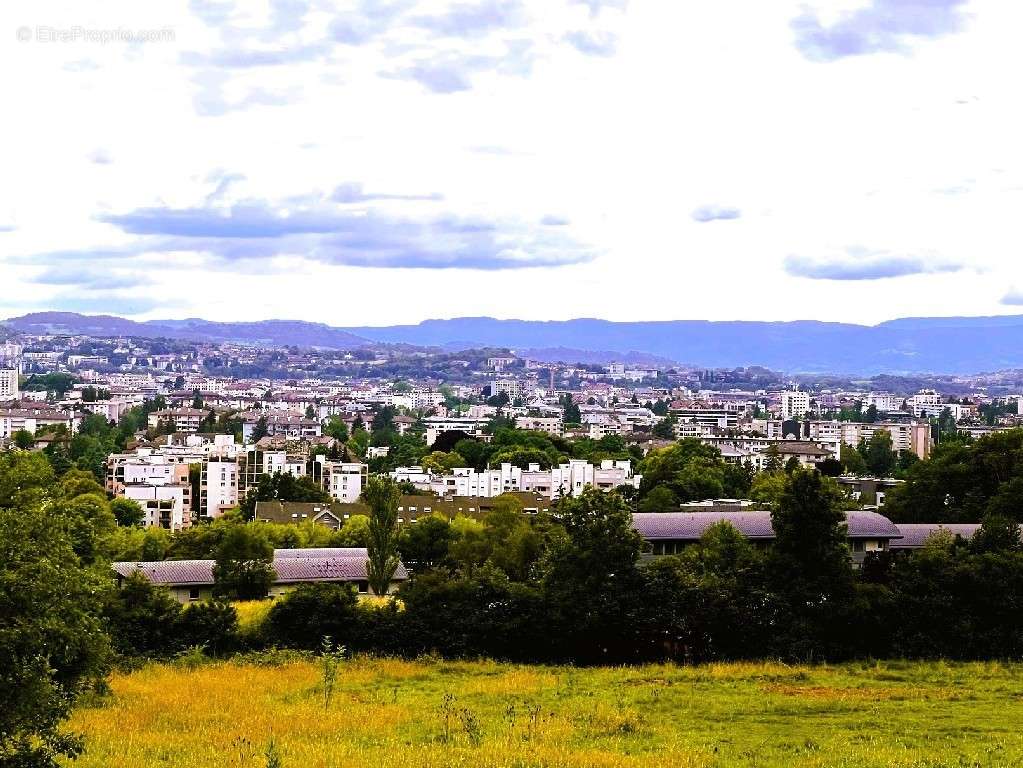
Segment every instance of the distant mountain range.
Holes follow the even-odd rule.
[[[236,322],[222,323],[193,318],[182,320],[156,320],[139,322],[108,315],[85,315],[68,312],[38,312],[3,321],[4,325],[24,333],[82,334],[100,337],[133,336],[147,338],[164,338],[199,341],[233,342],[246,344],[275,346],[292,345],[333,349],[350,349],[373,344],[370,340],[358,337],[344,330],[323,324],[300,321],[271,320],[256,322]]]
[[[221,323],[197,319],[138,322],[112,316],[91,316],[62,312],[39,312],[3,321],[5,326],[24,333],[64,333],[103,336],[135,336],[342,349],[381,343],[445,348],[451,350],[475,347],[509,348],[547,360],[605,362],[611,358],[642,365],[670,361],[710,368],[757,365],[786,372],[871,374],[884,373],[970,373],[1023,367],[1023,316],[916,318],[897,319],[874,326],[810,321],[782,322],[704,321],[614,322],[596,319],[557,321],[500,320],[486,317],[430,320],[414,325],[339,328],[320,323],[277,320]]]

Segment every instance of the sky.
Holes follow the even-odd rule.
[[[870,324],[903,316],[1023,314],[1023,45],[1023,4],[1000,0],[888,0],[667,2],[663,0],[295,0],[188,2],[7,0],[0,5],[0,59],[4,105],[0,137],[0,318],[49,309],[145,319],[200,317],[216,320],[300,319],[344,326],[399,324],[446,317],[764,320],[812,319]]]

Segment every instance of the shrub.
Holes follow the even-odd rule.
[[[319,649],[324,637],[330,637],[337,645],[348,645],[354,629],[357,598],[354,586],[322,583],[301,585],[276,602],[269,611],[266,629],[269,642],[289,647],[312,650]]]
[[[175,628],[179,644],[186,648],[201,646],[208,654],[217,655],[234,650],[238,643],[238,615],[234,607],[227,603],[217,601],[193,603],[187,606],[178,616]]]

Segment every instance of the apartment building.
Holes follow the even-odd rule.
[[[187,480],[189,465],[204,463],[205,456],[202,452],[188,449],[168,451],[150,448],[140,448],[134,453],[126,453],[112,454],[107,457],[105,477],[105,490],[113,496],[120,496],[126,485],[137,484],[175,482],[174,478],[183,477]]]
[[[253,433],[261,419],[265,418],[268,437],[281,437],[298,440],[322,436],[322,427],[321,422],[315,419],[306,418],[302,415],[291,413],[275,413],[269,414],[249,413],[244,416],[243,427],[243,442],[247,443],[251,442]]]
[[[542,432],[553,435],[560,435],[563,433],[564,425],[563,419],[559,417],[519,416],[515,420],[515,428],[523,430],[528,430]]]
[[[752,420],[751,428],[771,439],[811,440],[832,451],[835,457],[839,456],[842,443],[856,446],[862,441],[868,442],[876,431],[885,431],[891,436],[893,451],[910,451],[922,459],[929,456],[931,447],[930,424],[922,421],[889,421],[870,423],[829,420],[815,420],[794,424],[777,420]],[[785,424],[795,430],[783,434]]]
[[[739,436],[735,437],[702,437],[701,441],[718,449],[727,463],[749,464],[758,471],[764,469],[774,448],[783,465],[794,458],[803,466],[814,466],[827,459],[837,457],[836,453],[831,449],[814,440],[778,440],[764,437]]]
[[[224,512],[237,506],[240,500],[239,493],[239,467],[236,459],[214,458],[203,462],[200,479],[200,497],[198,511],[200,517],[210,519],[220,517]]]
[[[41,426],[58,426],[62,425],[71,433],[76,432],[81,419],[80,415],[46,408],[0,408],[0,438],[8,438],[15,432],[23,430],[34,435]]]
[[[862,441],[868,442],[876,431],[886,431],[891,437],[893,450],[897,452],[910,451],[922,459],[929,457],[931,446],[930,423],[920,421],[912,422],[893,422],[887,421],[870,424],[854,422],[810,422],[810,439],[824,439],[819,430],[835,431],[837,425],[841,442],[856,446]],[[815,432],[821,436],[814,438]]]
[[[174,457],[159,455],[146,454],[107,460],[107,488],[113,495],[137,501],[144,511],[143,526],[179,530],[191,525],[192,506],[191,487],[189,480],[189,463],[176,461]]]
[[[426,430],[425,439],[427,446],[431,446],[440,434],[447,431],[463,431],[469,434],[479,434],[483,427],[491,421],[491,416],[465,417],[433,416],[425,419]]]
[[[148,426],[154,430],[161,422],[165,425],[172,423],[176,432],[194,433],[199,431],[201,423],[208,414],[206,410],[189,408],[175,408],[156,411],[148,415]]]
[[[322,481],[324,486],[336,500],[346,503],[355,503],[359,499],[368,479],[368,465],[361,463],[323,461]]]
[[[109,422],[118,422],[123,414],[127,412],[133,405],[125,399],[117,398],[84,403],[82,405],[82,409],[91,413],[101,415]]]
[[[783,419],[801,419],[810,411],[810,397],[808,392],[793,389],[781,392],[780,402],[780,411]]]
[[[721,429],[733,429],[737,428],[742,411],[738,408],[726,406],[684,406],[682,407],[672,407],[669,412],[676,419],[679,424],[688,423],[693,423],[706,427],[715,427]]]
[[[879,413],[890,413],[902,410],[903,398],[890,393],[882,392],[871,392],[866,397],[864,403],[865,407],[874,406]]]
[[[19,381],[19,370],[15,367],[4,367],[0,366],[0,401],[16,401],[20,398]]]
[[[924,389],[907,399],[907,404],[913,416],[919,418],[923,417],[938,416],[944,408],[942,401],[941,395],[932,389]]]
[[[607,490],[625,485],[639,487],[641,476],[633,474],[631,462],[606,460],[596,467],[581,459],[573,459],[568,462],[547,470],[542,470],[539,464],[529,464],[525,470],[505,462],[498,467],[480,471],[470,468],[456,468],[449,474],[436,474],[417,466],[397,468],[390,476],[397,482],[408,481],[424,492],[431,492],[443,497],[492,497],[511,492],[529,492],[552,498],[562,495],[578,496],[587,486]]]

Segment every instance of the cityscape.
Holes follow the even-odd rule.
[[[0,5],[0,65],[6,74],[0,191],[0,768],[1001,768],[1023,763],[1023,230],[1017,224],[1023,188],[1022,5],[991,0],[724,0],[714,3],[605,0],[11,0]]]

